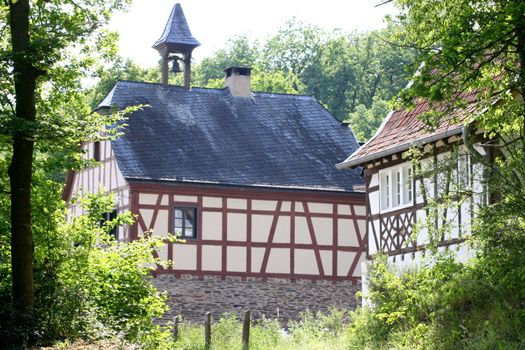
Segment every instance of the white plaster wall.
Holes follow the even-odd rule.
[[[276,227],[273,243],[290,243],[290,217],[286,216],[281,216],[278,220]]]
[[[295,242],[299,244],[312,244],[312,243],[308,229],[308,227],[307,222],[305,217],[302,217],[298,216],[300,217],[295,217],[295,226],[296,230],[295,235]]]
[[[375,191],[368,194],[368,198],[370,210],[370,215],[375,215],[379,213],[380,211],[380,203],[379,190]]]
[[[337,207],[338,214],[343,215],[351,215],[351,210],[350,205],[343,205],[339,204]]]
[[[227,247],[227,270],[234,272],[246,272],[246,262],[247,248],[243,247],[235,247],[229,246],[231,247]]]
[[[251,248],[251,258],[252,256],[251,263],[251,268],[252,272],[256,273],[260,273],[261,272],[262,262],[264,257],[265,249],[266,248],[262,248],[254,247],[255,248]]]
[[[366,208],[363,204],[363,206],[353,206],[353,207],[355,214],[355,215],[362,216],[366,216]]]
[[[330,203],[315,203],[309,202],[308,204],[308,208],[311,214],[312,213],[331,214],[333,213],[333,205]]]
[[[273,219],[273,216],[267,215],[260,215],[256,214],[252,216],[252,241],[257,242],[267,242],[269,237],[270,230]]]
[[[203,205],[204,207],[217,208],[221,208],[222,206],[222,198],[218,197],[209,197],[205,196],[204,198],[203,196]]]
[[[380,225],[379,220],[370,220],[369,223],[368,239],[368,243],[369,255],[373,255],[379,251],[380,247],[376,245],[374,237],[374,232],[378,232],[377,233],[378,236],[380,232]],[[379,240],[377,244],[380,244]]]
[[[245,199],[228,198],[227,200],[227,204],[228,208],[233,209],[246,209],[247,207],[247,200]]]
[[[355,258],[356,253],[354,252],[338,252],[337,261],[337,276],[342,276],[340,277],[347,276],[347,275],[353,262]]]
[[[333,253],[330,251],[321,250],[320,253],[321,260],[323,268],[325,275],[330,276],[333,274],[332,269],[332,261]]]
[[[115,207],[118,212],[122,213],[130,209],[130,203],[129,186],[123,177],[116,161],[109,141],[100,141],[100,164],[94,167],[84,169],[80,171],[74,172],[71,191],[71,198],[68,198],[68,204],[70,215],[75,216],[81,215],[84,213],[82,209],[76,205],[71,204],[72,197],[79,197],[88,193],[115,193]],[[93,159],[94,155],[94,142],[86,143],[82,146],[85,152],[83,156],[86,159]],[[117,238],[122,241],[129,240],[129,226],[119,227]]]
[[[320,276],[319,262],[326,277],[331,276],[340,270],[340,277],[346,277],[357,253],[338,250],[337,246],[360,248],[356,230],[364,237],[366,221],[360,219],[355,222],[350,217],[360,211],[364,211],[364,206],[315,202],[307,202],[308,208],[300,212],[290,213],[292,209],[302,208],[303,201],[282,201],[280,213],[276,213],[278,200],[202,196],[202,202],[198,195],[145,193],[139,193],[139,212],[146,228],[153,225],[154,235],[162,235],[169,230],[168,224],[173,213],[169,206],[170,202],[188,205],[202,203],[202,207],[198,209],[198,239],[197,244],[203,244],[200,249],[191,239],[185,244],[176,244],[173,249],[174,269],[196,271],[197,266],[201,266],[203,272],[210,271],[227,273],[261,273],[285,275],[291,273],[291,266],[294,266],[293,274],[307,276]],[[249,231],[252,244],[259,245],[258,247],[243,246],[248,239]],[[334,259],[344,265],[332,272]],[[201,248],[202,262],[198,264],[196,255]],[[247,266],[248,253],[250,253],[251,266]],[[288,245],[313,245],[308,247],[285,246]],[[263,270],[262,263],[266,255],[267,259]],[[160,203],[160,207],[154,209],[152,206]],[[250,215],[246,212],[249,208],[253,210]],[[138,231],[142,235],[142,229],[139,224]],[[227,256],[223,262],[224,248]],[[360,254],[359,259],[364,259],[365,254]],[[338,218],[331,216],[339,214],[343,216]],[[313,244],[312,235],[315,237],[316,245]],[[270,241],[272,228],[275,230]],[[319,251],[318,261],[315,250]],[[307,211],[312,216],[308,218]],[[151,221],[156,217],[155,223]]]
[[[173,269],[190,270],[195,270],[197,266],[197,248],[195,245],[179,243],[173,245]]]
[[[357,236],[354,233],[354,224],[353,220],[349,219],[338,219],[338,240],[337,244],[340,246],[357,246],[358,244]],[[362,236],[364,236],[365,231],[361,231]]]
[[[266,270],[267,273],[282,273],[286,274],[290,273],[290,250],[283,248],[272,248],[270,251],[269,257]]]
[[[221,271],[222,267],[221,248],[220,246],[204,245],[202,248],[202,253],[203,257],[202,262],[202,269],[205,271]]]
[[[174,202],[191,203],[197,203],[198,199],[197,196],[192,196],[178,195],[174,195],[173,198]]]
[[[218,212],[210,212],[204,211],[202,214],[202,239],[207,240],[222,240],[222,213]]]
[[[333,240],[333,219],[329,218],[318,218],[314,217],[312,220],[313,225],[317,242],[320,245],[331,245]],[[345,234],[342,231],[341,234]]]
[[[277,206],[277,201],[265,200],[253,200],[252,203],[252,210],[258,210],[275,211]]]
[[[156,194],[144,193],[140,193],[139,196],[139,204],[150,205],[155,205],[157,201],[158,197],[158,195]]]
[[[319,270],[317,264],[316,258],[313,250],[299,249],[295,249],[295,273],[300,274],[311,274],[315,275],[319,274]]]
[[[227,213],[227,239],[233,241],[246,241],[247,237],[247,215],[240,213]]]

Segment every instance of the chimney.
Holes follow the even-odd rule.
[[[160,54],[162,58],[162,83],[167,86],[168,85],[169,63],[173,63],[172,72],[176,73],[181,71],[179,65],[180,61],[184,66],[184,85],[186,89],[190,90],[191,80],[191,56],[193,49],[201,45],[192,35],[180,4],[176,3],[170,15],[162,35],[153,46]]]
[[[251,97],[251,84],[250,80],[251,72],[251,68],[241,67],[230,67],[225,70],[225,87],[228,87],[232,96],[239,97]]]

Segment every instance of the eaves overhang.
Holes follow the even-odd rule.
[[[352,158],[353,154],[346,160],[335,165],[338,170],[346,169],[355,167],[383,157],[389,156],[401,152],[405,151],[413,147],[415,147],[440,140],[452,136],[462,134],[463,126],[459,125],[458,126],[439,133],[427,136],[410,142],[404,143],[388,149],[353,159]],[[358,149],[354,154],[358,152]]]

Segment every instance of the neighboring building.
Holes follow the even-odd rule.
[[[292,318],[305,309],[317,310],[335,306],[351,308],[357,303],[354,296],[361,278],[360,267],[364,259],[366,223],[364,185],[358,171],[340,172],[333,166],[341,157],[356,150],[358,145],[350,129],[340,123],[312,97],[304,96],[250,92],[250,68],[233,67],[226,70],[226,89],[190,88],[189,67],[191,52],[198,44],[191,34],[181,9],[177,3],[162,36],[155,45],[163,59],[163,84],[119,81],[98,107],[102,111],[112,108],[120,109],[139,104],[150,106],[130,114],[124,135],[112,141],[83,144],[87,157],[99,160],[100,166],[70,173],[64,195],[68,202],[74,193],[94,193],[100,190],[117,193],[116,211],[130,210],[138,216],[137,224],[119,231],[118,239],[126,241],[137,239],[148,229],[161,236],[178,232],[187,242],[183,244],[168,244],[157,252],[160,258],[174,261],[172,266],[157,269],[156,285],[169,292],[173,309],[191,319],[200,320],[205,311],[216,313],[251,308],[257,314]],[[167,85],[169,61],[185,63],[185,87]],[[78,214],[78,208],[71,206],[71,211]]]
[[[483,171],[481,164],[474,162],[464,143],[465,137],[475,140],[472,147],[480,154],[489,158],[488,152],[481,146],[482,136],[479,132],[467,135],[471,128],[462,126],[467,117],[477,113],[476,94],[461,95],[467,106],[450,111],[440,126],[432,130],[418,118],[430,109],[428,104],[421,100],[412,110],[397,110],[389,113],[382,125],[370,140],[341,163],[336,166],[340,169],[363,167],[366,186],[367,202],[367,259],[373,259],[375,254],[381,252],[387,254],[389,262],[393,264],[400,270],[420,263],[425,254],[425,247],[430,241],[428,224],[438,229],[443,228],[444,234],[440,237],[434,238],[440,250],[453,249],[459,258],[464,260],[472,256],[472,252],[466,244],[462,244],[470,231],[471,221],[478,206],[488,200],[482,183]],[[445,196],[454,199],[452,205],[446,208],[441,208],[436,216],[429,216],[429,209],[427,205],[431,200],[438,205]],[[421,151],[420,158],[414,158],[410,150],[416,148]],[[419,230],[416,238],[411,235],[417,221]]]

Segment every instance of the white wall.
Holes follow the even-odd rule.
[[[288,199],[280,195],[272,199],[270,194],[260,195],[245,191],[240,195],[221,193],[215,194],[196,190],[189,196],[187,188],[184,194],[169,187],[164,190],[150,191],[140,190],[138,208],[140,219],[138,230],[139,237],[146,230],[153,230],[154,234],[163,237],[169,232],[173,232],[173,207],[193,207],[197,209],[197,239],[188,238],[185,243],[165,247],[158,253],[161,258],[173,261],[172,270],[188,273],[254,276],[338,279],[357,279],[361,278],[360,263],[365,260],[364,243],[366,228],[365,205],[339,199],[333,202],[294,198],[292,193]]]
[[[400,223],[412,222],[408,229],[412,234],[416,220],[418,230],[416,246],[420,247],[429,243],[429,232],[425,224],[427,217],[427,213],[423,206],[425,200],[424,193],[426,193],[426,200],[430,201],[438,194],[442,193],[446,183],[447,176],[443,174],[435,174],[433,170],[435,166],[456,155],[448,151],[440,153],[437,157],[430,157],[422,160],[419,164],[426,175],[422,180],[414,180],[415,195],[411,206],[382,209],[380,205],[383,187],[380,180],[381,173],[391,171],[401,166],[411,165],[407,162],[390,167],[384,167],[379,170],[370,166],[368,170],[370,176],[368,188],[373,188],[367,192],[369,209],[368,238],[369,255],[373,256],[379,251],[391,251],[392,242],[397,242]],[[441,206],[437,227],[442,227],[445,222],[449,230],[445,236],[445,240],[465,238],[470,232],[471,221],[477,207],[482,204],[484,198],[482,181],[483,175],[483,170],[480,164],[470,165],[471,176],[468,181],[465,180],[466,176],[454,169],[450,172],[452,183],[448,190],[458,193],[458,188],[464,195],[466,188],[462,182],[469,183],[475,195],[466,197],[461,201],[447,207]],[[410,266],[421,264],[425,261],[423,251],[401,253],[389,255],[388,261],[395,265],[398,269],[402,270]],[[450,250],[461,260],[466,260],[473,256],[473,252],[464,244],[456,244],[449,247],[439,248],[445,250]],[[405,249],[410,246],[408,241],[401,247]],[[437,224],[432,216],[431,226]],[[446,221],[442,219],[446,211]]]
[[[77,205],[70,204],[73,196],[81,196],[87,193],[115,193],[115,207],[120,213],[130,209],[130,196],[129,187],[120,170],[117,163],[109,141],[100,141],[100,161],[98,166],[84,169],[73,173],[72,187],[70,193],[70,198],[67,199],[71,215],[75,216],[83,214],[82,208]],[[93,159],[94,155],[94,142],[84,143],[82,147],[85,152],[84,159]],[[129,240],[129,227],[120,227],[118,234],[118,240]]]

